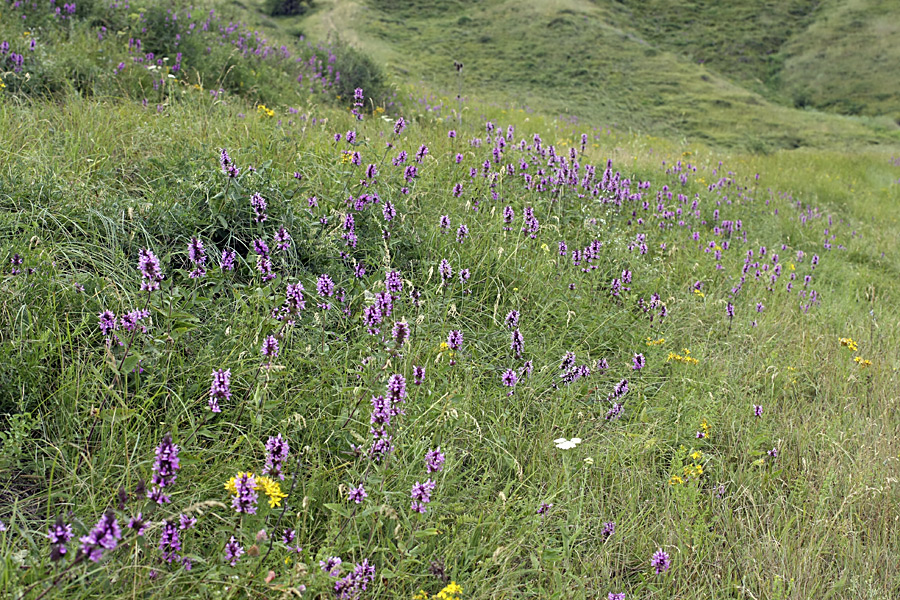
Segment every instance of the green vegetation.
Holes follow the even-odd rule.
[[[195,39],[173,34],[203,27],[207,8],[170,15],[84,2],[65,19],[28,6],[25,21],[3,3],[0,42],[8,40],[0,102],[0,595],[18,600],[110,598],[577,598],[896,598],[900,593],[897,485],[900,463],[900,313],[900,149],[888,124],[779,106],[684,58],[691,48],[660,50],[609,25],[637,8],[596,3],[391,2],[321,4],[301,20],[238,10]],[[595,66],[611,47],[620,61],[600,85],[568,58],[579,46]],[[290,34],[300,26],[325,40],[330,23],[347,23],[339,42],[314,46]],[[395,101],[379,64],[402,76]],[[457,99],[453,59],[462,60],[463,109]],[[772,48],[801,30],[787,25],[772,34]],[[286,460],[271,457],[275,436],[290,444]],[[769,67],[761,59],[745,66],[744,79]],[[171,466],[167,436],[179,447],[177,468]],[[240,489],[246,472],[255,473],[256,489]],[[66,81],[64,64],[87,75]],[[736,28],[735,49],[753,36]],[[319,566],[341,556],[333,576]],[[686,110],[684,97],[709,101]],[[435,45],[442,29],[456,41]],[[552,44],[537,26],[559,32]]]
[[[582,0],[555,2],[496,0],[439,3],[394,0],[367,2],[322,2],[319,11],[310,15],[304,24],[314,36],[336,31],[389,66],[398,76],[425,83],[425,87],[452,98],[458,93],[458,81],[453,61],[463,62],[462,92],[465,97],[485,102],[526,106],[543,113],[575,116],[593,124],[625,128],[707,144],[759,151],[804,146],[829,147],[839,144],[897,143],[900,130],[892,118],[850,118],[795,108],[796,93],[806,85],[794,75],[798,58],[784,59],[781,48],[794,48],[792,39],[801,39],[804,25],[818,13],[809,14],[811,2],[692,3],[676,2],[605,2]],[[837,69],[807,62],[800,67],[805,77],[834,72],[827,85],[837,95],[863,99],[850,93],[849,85],[866,86],[884,100],[878,107],[854,113],[893,115],[897,96],[891,87],[899,79],[881,76],[889,63],[867,64],[864,52],[845,54],[850,67],[868,74],[861,79],[838,76]],[[803,106],[834,108],[809,96]],[[884,7],[880,13],[888,21],[895,8]],[[789,69],[782,75],[781,61],[788,60]],[[817,53],[814,41],[807,52]],[[791,90],[781,91],[780,80]]]

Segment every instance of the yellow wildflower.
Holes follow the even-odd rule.
[[[860,367],[861,368],[865,368],[871,365],[872,363],[870,360],[864,359],[860,356],[855,356],[854,360]]]
[[[858,346],[856,342],[850,338],[840,338],[840,342],[841,346],[845,346],[850,350],[854,352],[858,350]]]
[[[673,485],[683,484],[684,482],[682,478],[676,475],[673,475],[669,480],[669,485],[675,486]]]
[[[341,154],[341,163],[344,164],[351,162],[352,158],[352,152],[348,150],[344,150]]]
[[[703,455],[702,451],[698,450],[691,454],[691,458],[695,461],[699,461],[702,457]]]
[[[257,484],[255,489],[260,490],[268,497],[270,508],[274,508],[279,507],[282,499],[287,497],[287,494],[282,491],[279,483],[268,477],[263,476],[256,479]]]
[[[275,508],[280,506],[281,500],[287,497],[287,494],[282,491],[279,483],[268,477],[262,476],[257,477],[252,473],[238,472],[236,476],[231,477],[224,485],[225,489],[232,495],[237,495],[236,481],[245,475],[255,480],[254,490],[263,492],[268,498],[270,508]]]
[[[274,110],[270,109],[261,103],[257,108],[257,112],[262,115],[270,118],[275,116]]]
[[[462,588],[453,581],[445,587],[438,593],[433,597],[440,600],[461,600]]]
[[[429,596],[424,590],[420,590],[419,592],[415,594],[412,598],[412,600],[428,600]]]
[[[659,338],[658,340],[654,340],[650,337],[649,336],[646,340],[646,345],[649,346],[653,346],[660,345],[665,343],[665,338]]]

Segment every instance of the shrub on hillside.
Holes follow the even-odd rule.
[[[266,0],[264,7],[265,12],[271,16],[291,16],[302,15],[309,11],[313,6],[313,0]]]

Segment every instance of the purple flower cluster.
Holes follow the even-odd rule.
[[[159,260],[151,250],[142,248],[139,252],[139,259],[138,263],[142,276],[142,280],[141,290],[151,292],[159,289],[159,283],[164,277],[162,273]]]
[[[106,550],[114,550],[118,544],[118,540],[122,539],[122,534],[116,518],[114,512],[110,510],[105,513],[91,531],[86,535],[80,537],[81,546],[80,550],[89,561],[98,562]]]
[[[426,473],[432,473],[441,471],[445,462],[445,455],[440,451],[440,447],[426,452],[425,457]]]
[[[340,566],[342,562],[341,558],[334,556],[319,562],[320,567],[322,571],[332,577],[338,577],[340,573]]]
[[[268,217],[267,212],[267,203],[264,197],[257,192],[253,194],[250,199],[251,206],[254,212],[254,221],[258,223],[266,221]]]
[[[419,366],[413,365],[413,376],[415,385],[421,385],[424,381],[426,369],[424,366]]]
[[[366,559],[361,563],[356,564],[354,570],[343,578],[335,582],[334,587],[334,591],[338,600],[357,600],[360,596],[367,588],[368,584],[375,580],[375,567],[369,564],[368,560]]]
[[[241,473],[235,479],[235,488],[236,492],[232,500],[232,506],[237,513],[252,514],[256,514],[258,498],[258,494],[255,489],[256,485],[256,478],[248,473]]]
[[[253,243],[255,252],[257,255],[257,269],[260,273],[264,282],[274,279],[276,276],[273,270],[269,247],[268,246],[263,239],[256,239]]]
[[[226,149],[222,148],[220,155],[220,165],[224,174],[231,178],[235,178],[239,175],[240,171],[228,154]]]
[[[411,495],[412,500],[411,505],[411,510],[424,514],[427,510],[427,505],[431,500],[431,494],[434,490],[437,483],[430,479],[423,483],[417,482],[412,486]]]
[[[236,251],[227,249],[222,252],[220,264],[220,268],[224,271],[234,271],[235,265]]]
[[[265,338],[260,351],[262,355],[271,361],[279,355],[279,345],[277,340],[274,335],[270,335]]]
[[[284,480],[283,467],[289,452],[289,443],[279,435],[269,437],[266,444],[266,457],[265,466],[262,472],[263,475],[269,475],[276,477],[280,480]]]
[[[660,548],[652,555],[650,563],[652,568],[654,568],[657,575],[668,571],[671,566],[671,562],[669,554],[664,551]]]
[[[71,524],[66,524],[62,517],[58,517],[53,525],[49,529],[47,535],[51,545],[51,560],[56,561],[60,560],[67,552],[66,544],[74,537]]]
[[[206,273],[205,264],[207,259],[204,247],[201,241],[197,237],[192,237],[188,245],[188,253],[189,259],[194,266],[194,269],[189,273],[189,277],[194,279],[203,277]]]
[[[358,487],[354,488],[350,488],[348,492],[348,500],[357,504],[360,504],[368,495],[365,490],[361,483]]]
[[[180,468],[180,462],[178,457],[179,447],[173,443],[171,435],[166,434],[162,439],[155,452],[156,457],[154,462],[152,480],[153,488],[147,492],[147,497],[161,504],[170,502],[169,496],[164,493],[164,489],[171,486],[177,477],[176,471]]]
[[[224,552],[226,560],[229,561],[230,566],[234,567],[244,553],[244,549],[239,543],[233,535],[232,535],[229,541],[226,543]]]
[[[181,544],[179,527],[174,521],[166,520],[163,525],[163,529],[160,536],[159,549],[162,554],[163,559],[168,563],[175,561],[180,562],[181,558],[179,554],[182,548]]]
[[[275,243],[278,250],[283,252],[287,250],[291,245],[292,238],[285,228],[282,226],[274,236]]]
[[[222,410],[219,405],[219,400],[227,400],[231,398],[230,383],[230,369],[226,370],[220,369],[212,372],[212,381],[210,389],[208,402],[210,410],[214,413],[218,413]]]

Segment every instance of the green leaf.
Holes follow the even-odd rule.
[[[329,510],[342,516],[346,518],[350,518],[350,511],[344,506],[340,504],[334,503],[325,503],[323,506]]]

